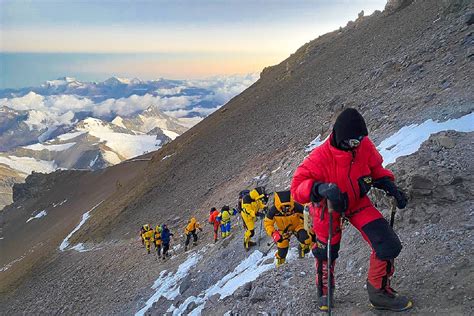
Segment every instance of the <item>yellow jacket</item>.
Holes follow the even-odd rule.
[[[264,194],[259,194],[259,192],[255,189],[251,191],[250,191],[249,195],[244,196],[242,200],[242,212],[253,218],[255,218],[257,213],[258,212],[263,210],[266,206],[262,200],[264,196]]]
[[[269,211],[264,220],[264,225],[266,232],[270,237],[274,231],[278,229],[282,235],[288,233],[296,232],[304,228],[303,209],[300,204],[295,204],[295,208],[294,213],[284,215],[273,206]]]
[[[191,218],[189,222],[185,228],[185,234],[187,234],[191,232],[196,230],[197,229],[201,229],[200,225],[194,217],[192,218]]]
[[[157,226],[154,232],[154,240],[157,245],[161,244],[161,233],[160,228],[161,227]]]
[[[303,206],[297,203],[295,203],[291,196],[290,191],[283,191],[279,192],[275,192],[274,199],[274,206],[271,207],[264,220],[264,226],[268,235],[271,236],[275,230],[275,226],[282,235],[298,231],[304,228],[304,223]]]
[[[152,230],[149,230],[142,234],[143,239],[146,240],[150,241],[154,241],[154,230],[150,229]]]

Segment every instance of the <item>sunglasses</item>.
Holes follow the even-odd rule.
[[[342,145],[344,148],[351,149],[357,148],[360,144],[364,136],[359,136],[358,138],[350,139],[349,139],[342,141]]]

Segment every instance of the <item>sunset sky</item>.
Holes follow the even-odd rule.
[[[280,62],[302,45],[322,34],[336,29],[357,17],[357,13],[364,10],[367,16],[377,9],[382,10],[386,0],[326,0],[300,1],[296,0],[250,1],[243,0],[233,1],[204,0],[200,1],[128,1],[122,0],[54,1],[48,0],[12,1],[0,0],[0,88],[38,84],[42,81],[61,76],[74,76],[82,80],[101,80],[113,75],[149,79],[161,77],[172,78],[198,78],[225,74],[259,72],[263,67]]]

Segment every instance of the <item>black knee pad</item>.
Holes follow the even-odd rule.
[[[253,237],[254,235],[254,230],[250,230],[250,237]]]
[[[278,249],[278,253],[279,257],[284,259],[285,258],[286,258],[288,252],[288,248],[276,248]]]
[[[305,242],[309,237],[309,236],[306,230],[304,229],[299,230],[296,234],[296,236],[299,242],[301,243],[305,243]]]
[[[318,240],[317,239],[316,246],[316,247],[312,249],[312,252],[315,258],[322,260],[327,260],[327,244],[324,243]],[[340,244],[338,243],[339,244],[331,245],[331,259],[334,260],[338,258],[338,253],[340,248]]]
[[[382,260],[389,260],[393,259],[397,257],[401,251],[402,247],[401,243],[398,237],[389,224],[384,218],[380,218],[369,223],[362,227],[362,231],[366,234],[375,252],[377,257]]]

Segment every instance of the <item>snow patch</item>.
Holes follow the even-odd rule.
[[[47,214],[46,210],[43,210],[33,217],[31,217],[25,222],[27,223],[31,221],[31,220],[38,219],[47,215]]]
[[[318,134],[318,136],[308,144],[305,148],[305,152],[310,152],[322,144],[321,138],[321,134]]]
[[[165,160],[171,157],[177,153],[172,153],[174,154],[166,155],[166,156],[161,159],[164,160]]]
[[[24,255],[12,261],[5,265],[1,268],[0,267],[0,272],[3,272],[7,270],[17,262],[18,262],[22,260],[27,256]]]
[[[91,168],[94,166],[97,161],[99,157],[99,155],[95,155],[97,156],[92,160],[90,161],[89,166]]]
[[[28,149],[36,151],[40,151],[45,150],[57,152],[62,151],[68,150],[69,149],[77,143],[73,142],[72,143],[60,144],[51,145],[47,145],[39,143],[23,147],[24,149]]]
[[[86,248],[83,243],[80,243],[76,245],[70,248],[70,249],[74,250],[78,252],[87,252],[93,250],[93,248],[89,249]]]
[[[384,160],[383,166],[385,166],[396,161],[398,157],[409,155],[416,152],[420,148],[421,144],[429,138],[431,134],[449,130],[455,130],[461,132],[469,132],[474,131],[474,113],[470,113],[462,117],[441,122],[434,121],[430,119],[420,124],[413,124],[402,128],[394,134],[381,142],[377,148],[381,154]]]
[[[60,140],[61,141],[67,141],[82,135],[86,133],[85,131],[79,131],[77,132],[72,132],[63,134],[56,137],[56,139]]]
[[[172,140],[176,139],[179,135],[180,136],[179,134],[169,130],[163,129],[162,128],[162,132],[168,137]]]
[[[59,247],[60,252],[61,251],[64,251],[69,245],[69,240],[75,232],[77,232],[81,227],[90,217],[90,212],[91,212],[104,202],[104,200],[103,200],[97,204],[91,209],[82,215],[82,218],[79,224],[75,227],[73,231],[67,235],[67,236],[62,242]]]
[[[155,291],[155,292],[147,301],[145,306],[134,315],[136,316],[140,316],[144,315],[147,310],[156,302],[162,297],[172,300],[179,295],[179,291],[180,281],[187,276],[192,267],[196,265],[202,257],[200,253],[204,251],[205,247],[198,252],[199,253],[194,253],[187,258],[187,260],[180,264],[176,272],[168,272],[165,270],[161,272],[158,278],[154,283],[152,287]]]
[[[134,135],[123,133],[113,131],[108,124],[98,119],[88,118],[82,122],[84,122],[84,127],[78,128],[87,132],[91,135],[101,140],[100,141],[105,142],[106,146],[113,150],[117,154],[127,159],[141,155],[151,151],[155,151],[161,147],[161,140],[157,139],[155,135]],[[109,159],[105,159],[112,163]],[[116,164],[122,160],[117,161]]]
[[[28,175],[32,173],[33,171],[37,172],[46,173],[50,173],[56,170],[57,167],[54,161],[37,160],[33,158],[29,157],[24,157],[10,156],[6,157],[0,156],[0,164],[4,164],[15,170],[19,171],[21,173]]]

